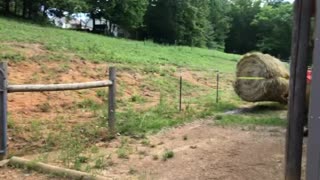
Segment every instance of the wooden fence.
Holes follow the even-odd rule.
[[[18,85],[11,85],[8,83],[7,72],[7,63],[1,61],[0,66],[0,158],[4,158],[7,153],[7,102],[8,104],[7,97],[7,93],[26,92],[34,92],[55,91],[59,91],[76,90],[98,88],[105,87],[109,87],[108,108],[108,126],[111,133],[115,133],[115,119],[116,121],[115,114],[116,102],[115,98],[116,94],[116,71],[114,67],[109,67],[109,80],[92,82],[81,83],[59,84],[40,84]]]

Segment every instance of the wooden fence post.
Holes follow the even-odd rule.
[[[0,159],[4,159],[6,155],[7,151],[7,63],[5,62],[1,62],[0,65]]]
[[[116,119],[115,115],[116,103],[116,71],[115,67],[110,67],[109,70],[109,80],[113,83],[111,84],[113,85],[109,86],[109,90],[108,107],[108,125],[109,129],[112,134],[112,136],[115,132],[115,123]]]

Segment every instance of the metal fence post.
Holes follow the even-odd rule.
[[[216,87],[217,85],[216,94],[216,103],[219,103],[219,87],[220,75],[218,70],[217,73],[217,78],[216,82],[217,80],[217,84]]]
[[[109,90],[108,107],[108,126],[111,133],[114,134],[115,132],[115,123],[116,119],[115,115],[116,103],[115,97],[116,99],[116,71],[115,67],[110,67],[109,70],[109,80],[113,83],[111,84],[113,85],[109,86]]]
[[[180,84],[179,91],[179,110],[181,113],[182,109],[182,82],[183,84],[182,80],[183,82],[182,76],[181,74],[180,79],[180,81],[179,86]]]
[[[7,63],[5,62],[1,62],[0,65],[0,159],[4,159],[7,153]]]

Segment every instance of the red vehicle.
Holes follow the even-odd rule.
[[[306,95],[307,97],[306,102],[306,106],[308,109],[309,105],[310,100],[309,102],[310,92],[310,87],[312,79],[312,70],[309,68],[307,72],[307,80]]]
[[[307,83],[310,84],[312,79],[312,70],[310,69],[308,69],[307,74]]]

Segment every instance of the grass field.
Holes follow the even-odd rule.
[[[149,41],[145,42],[140,42],[121,39],[110,38],[98,35],[89,34],[85,33],[58,29],[46,27],[42,27],[37,25],[9,19],[0,18],[0,41],[4,42],[39,43],[44,45],[47,50],[58,52],[62,54],[68,52],[72,52],[83,59],[101,62],[109,62],[129,64],[149,65],[147,66],[170,64],[172,65],[200,69],[215,69],[224,72],[229,72],[233,71],[235,62],[239,59],[238,55],[227,54],[219,51],[205,49],[177,46],[164,46],[153,43]],[[3,44],[1,48],[5,48]]]
[[[253,112],[234,113],[225,113],[236,109],[258,105],[244,102],[234,93],[232,86],[236,64],[241,55],[227,54],[219,51],[206,49],[177,46],[166,46],[155,44],[150,41],[142,42],[112,38],[80,32],[58,29],[50,27],[45,27],[12,19],[0,18],[0,59],[11,62],[12,69],[25,68],[25,62],[35,63],[39,67],[27,80],[23,77],[24,83],[54,82],[58,75],[68,78],[65,74],[70,73],[69,69],[78,64],[80,68],[71,69],[77,72],[76,76],[80,76],[83,78],[96,77],[96,72],[81,66],[78,61],[91,62],[90,67],[95,67],[100,74],[105,73],[98,67],[107,64],[111,64],[117,67],[119,75],[117,98],[117,129],[120,134],[143,139],[146,134],[157,132],[165,128],[204,118],[212,118],[217,125],[226,126],[282,126],[286,124],[283,115],[285,107],[274,104],[260,104],[263,108]],[[106,104],[107,92],[103,90],[96,90],[92,92],[80,92],[81,98],[75,98],[74,102],[69,104],[70,108],[59,111],[60,115],[49,121],[50,114],[56,114],[60,106],[50,102],[45,101],[38,105],[41,116],[32,115],[34,111],[30,111],[29,122],[24,116],[20,122],[16,117],[20,117],[19,112],[9,111],[9,130],[14,138],[27,134],[24,138],[33,143],[47,143],[36,151],[44,152],[59,149],[63,155],[61,160],[69,166],[70,161],[78,170],[80,154],[90,147],[90,143],[95,142],[100,139],[106,125]],[[70,130],[66,124],[71,118],[70,114],[84,114],[88,112],[92,113],[95,121],[88,121],[84,123],[78,123]],[[180,73],[183,78],[183,112],[178,112],[179,77]],[[215,70],[219,70],[221,74],[220,103],[215,103],[216,91]],[[40,46],[41,53],[36,53],[32,48],[35,44]],[[126,82],[126,77],[137,76],[138,80],[130,79]],[[21,151],[11,151],[12,154],[24,153],[27,149]],[[119,149],[119,156],[123,157],[123,149]],[[91,99],[98,99],[103,102],[98,102]],[[67,139],[64,143],[58,143]],[[55,102],[55,98],[50,100]]]

